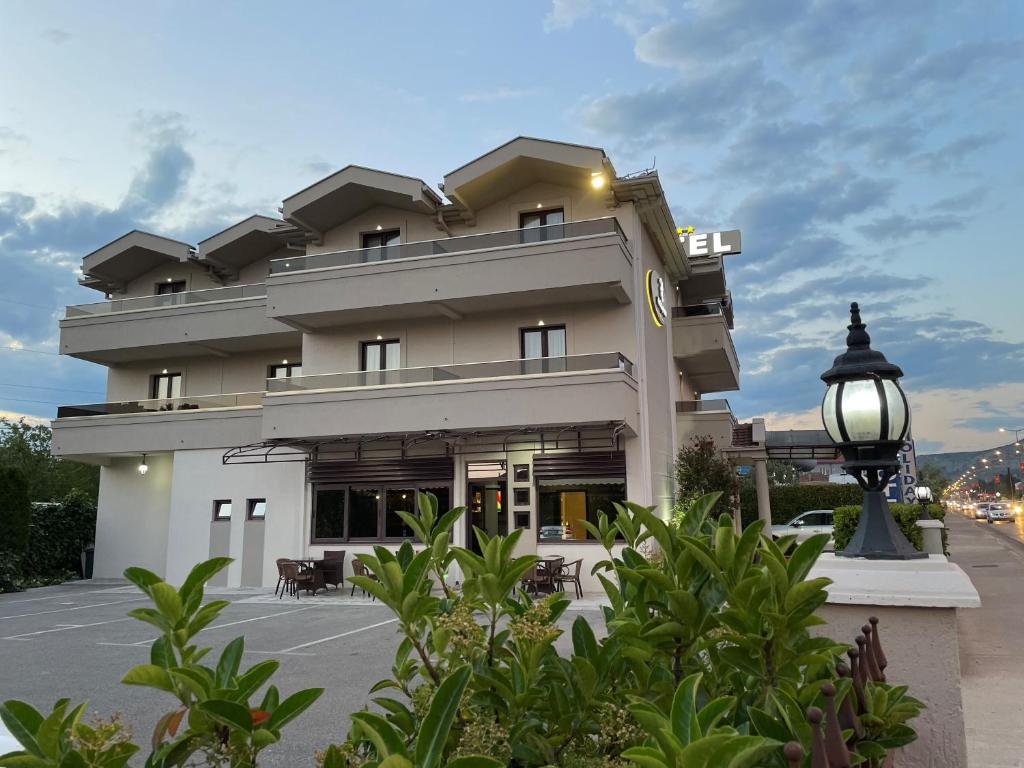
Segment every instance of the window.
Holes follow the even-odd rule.
[[[268,379],[274,379],[289,378],[295,376],[302,376],[302,364],[300,360],[293,363],[283,362],[281,364],[271,365],[268,368]]]
[[[374,371],[391,370],[401,367],[400,346],[400,341],[396,339],[382,340],[370,342],[363,342],[361,346],[361,371]]]
[[[566,353],[566,335],[565,326],[550,326],[548,327],[526,328],[521,330],[521,358],[526,359],[531,359],[551,357],[564,357]]]
[[[528,506],[530,503],[530,488],[514,488],[514,506]]]
[[[247,519],[252,520],[263,520],[266,516],[266,509],[267,503],[265,498],[253,498],[247,500]]]
[[[516,482],[529,482],[530,476],[530,468],[529,464],[516,464],[514,466],[513,477]]]
[[[389,230],[387,231],[377,231],[363,234],[361,247],[365,249],[382,247],[396,245],[400,244],[400,230]]]
[[[564,209],[559,207],[550,209],[524,212],[520,214],[520,228],[525,229],[560,224],[564,224]]]
[[[214,521],[219,521],[230,520],[232,512],[232,500],[215,500],[213,503],[213,517]]]
[[[187,284],[185,280],[174,280],[156,284],[156,295],[167,295],[181,293],[185,292]]]
[[[597,525],[599,512],[603,512],[613,519],[616,515],[613,503],[626,501],[624,478],[588,478],[544,481],[538,485],[538,515],[539,525],[538,538],[540,542],[593,540],[581,522],[585,520]]]
[[[400,486],[365,486],[334,484],[320,484],[314,487],[313,503],[312,544],[363,540],[370,541],[411,539],[415,536],[398,514],[399,511],[416,513],[418,491],[433,493],[438,498],[438,509],[442,514],[450,509],[450,486],[419,486],[413,484]]]
[[[177,398],[181,397],[181,385],[182,377],[181,373],[165,373],[153,375],[151,382],[151,397],[154,399],[160,399]]]

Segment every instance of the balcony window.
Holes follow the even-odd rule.
[[[614,520],[616,513],[613,503],[623,503],[626,499],[624,478],[607,478],[541,480],[538,489],[538,510],[539,526],[538,539],[540,543],[555,543],[563,541],[584,541],[593,539],[582,524],[584,520],[596,525],[600,511],[606,513],[610,519]]]
[[[265,498],[253,498],[247,500],[247,520],[264,520],[266,516],[267,503]]]
[[[156,284],[156,295],[167,295],[181,293],[185,292],[187,285],[186,280],[174,280]]]
[[[151,380],[151,392],[150,394],[152,399],[169,399],[181,397],[182,374],[180,372],[168,373],[154,374]]]
[[[281,379],[293,377],[302,376],[302,364],[300,360],[293,363],[283,362],[281,364],[271,365],[268,368],[268,379]]]
[[[215,500],[213,503],[213,517],[214,521],[223,521],[230,520],[232,512],[232,500]]]
[[[396,339],[367,342],[363,342],[361,346],[361,371],[379,371],[395,369],[401,367],[400,341]]]
[[[524,212],[520,214],[520,238],[522,243],[528,243],[559,239],[565,236],[563,225],[565,221],[563,208],[551,208],[553,209]]]
[[[389,230],[387,231],[376,231],[363,234],[361,240],[361,247],[365,249],[390,246],[400,244],[400,230]]]
[[[521,358],[526,359],[531,359],[551,357],[566,357],[566,331],[564,326],[555,326],[531,328],[525,328],[521,330]]]

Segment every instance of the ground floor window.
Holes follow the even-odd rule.
[[[623,503],[626,498],[625,478],[602,478],[568,479],[545,479],[538,482],[538,538],[540,542],[573,541],[593,540],[581,522],[587,521],[597,525],[599,512],[604,512],[614,520],[615,514],[614,502]]]
[[[417,491],[433,493],[438,499],[438,509],[443,513],[451,508],[451,487],[434,484],[403,483],[386,485],[368,484],[318,484],[314,486],[313,503],[312,543],[331,543],[356,540],[374,541],[401,540],[413,537],[413,533],[401,518],[399,512],[416,513]]]

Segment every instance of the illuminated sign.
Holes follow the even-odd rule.
[[[740,230],[706,233],[692,233],[692,226],[685,229],[678,227],[677,232],[685,254],[691,258],[708,257],[741,253],[741,234]]]
[[[655,270],[649,269],[646,274],[646,293],[648,305],[653,320],[656,327],[662,327],[666,321],[667,317],[664,280]]]

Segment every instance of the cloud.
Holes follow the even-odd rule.
[[[938,149],[930,152],[923,153],[912,159],[912,162],[928,171],[935,172],[947,171],[963,163],[970,154],[993,145],[1003,138],[1001,134],[994,132],[974,133],[961,136],[947,143]]]
[[[667,14],[667,6],[660,0],[552,0],[552,8],[544,17],[542,24],[545,33],[569,30],[583,19],[594,16],[600,16],[606,18],[635,37],[641,33],[649,24],[648,20],[652,18],[664,18]]]
[[[326,176],[336,169],[335,165],[329,162],[321,160],[309,160],[302,166],[305,171],[318,177]]]
[[[60,45],[65,43],[71,39],[72,35],[68,32],[62,29],[56,28],[48,28],[42,32],[42,36],[46,39],[55,44]]]
[[[536,93],[536,89],[528,88],[516,88],[502,85],[484,90],[465,92],[458,97],[459,101],[466,103],[485,103],[516,100],[528,97]]]
[[[935,235],[962,228],[966,222],[962,217],[957,217],[947,214],[941,214],[922,216],[915,218],[902,214],[893,214],[874,221],[867,225],[859,226],[858,230],[868,237],[876,240],[880,239],[892,242],[905,240],[919,234]]]

